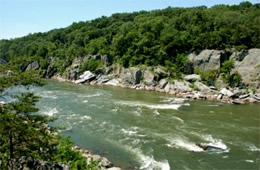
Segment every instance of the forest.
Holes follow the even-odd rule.
[[[89,54],[105,54],[113,56],[116,59],[113,61],[119,63],[126,67],[138,65],[156,66],[154,65],[171,66],[177,66],[181,72],[186,53],[192,52],[198,52],[204,49],[216,49],[238,51],[245,49],[256,48],[260,48],[260,32],[259,28],[260,22],[260,3],[254,4],[247,2],[243,2],[238,5],[216,5],[210,8],[203,6],[188,8],[177,8],[169,7],[162,10],[144,11],[129,13],[116,13],[108,17],[103,16],[94,20],[75,23],[65,28],[52,30],[48,32],[30,34],[26,36],[9,40],[0,40],[0,59],[7,61],[19,57],[30,57],[39,58],[42,70],[45,67],[49,57],[55,57],[59,58],[57,65],[59,70],[63,70],[70,65],[75,57],[83,57]]]

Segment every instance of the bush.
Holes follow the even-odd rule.
[[[209,86],[214,86],[217,78],[218,78],[219,74],[219,71],[215,69],[213,69],[211,70],[203,71],[199,70],[195,70],[195,73],[200,75],[201,76],[201,80]]]
[[[101,168],[99,164],[100,163],[93,160],[91,160],[88,164],[86,158],[82,156],[82,154],[78,151],[76,151],[72,149],[73,143],[68,137],[63,137],[59,135],[58,138],[59,142],[57,154],[55,156],[55,161],[69,164],[70,168],[74,170],[82,170],[89,169],[94,170],[99,169]]]
[[[96,72],[97,68],[101,65],[101,61],[100,60],[90,59],[88,60],[80,67],[79,72],[81,72],[81,73],[85,71],[86,70],[88,70],[92,72]]]

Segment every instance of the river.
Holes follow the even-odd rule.
[[[32,88],[33,92],[42,97],[40,101],[37,105],[40,109],[41,114],[58,117],[52,126],[65,126],[67,129],[61,132],[67,136],[71,136],[72,140],[79,146],[106,157],[116,165],[124,169],[132,169],[136,168],[149,169],[259,169],[260,163],[260,105],[255,104],[239,105],[233,105],[215,102],[186,100],[170,95],[162,93],[135,90],[104,86],[88,86],[50,80],[46,86]],[[223,149],[205,151],[196,145],[196,143],[204,143],[216,146]]]

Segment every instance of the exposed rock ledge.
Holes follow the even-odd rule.
[[[95,74],[89,71],[86,71],[80,75],[79,70],[80,66],[84,63],[86,57],[84,58],[75,58],[71,66],[67,67],[63,75],[53,74],[53,72],[49,75],[44,77],[52,77],[61,81],[70,81],[78,84],[107,85],[128,88],[139,90],[147,90],[167,93],[182,97],[193,99],[202,99],[225,102],[234,104],[255,103],[260,103],[260,49],[251,49],[239,52],[232,52],[216,50],[204,50],[199,53],[192,53],[188,55],[190,63],[185,71],[187,75],[184,75],[183,80],[167,80],[168,74],[167,70],[161,66],[153,67],[136,67],[124,68],[117,64],[110,65],[99,69],[97,73]],[[235,67],[232,71],[232,73],[237,72],[242,76],[242,85],[238,88],[229,88],[220,77],[216,80],[215,87],[206,85],[201,81],[201,77],[195,74],[191,74],[195,68],[204,71],[211,69],[215,69],[220,70],[224,61],[228,60],[232,58],[235,62]]]
[[[252,90],[248,92],[244,89],[232,88],[223,88],[219,91],[213,86],[208,87],[208,86],[197,80],[201,78],[197,75],[188,75],[186,79],[190,80],[193,76],[195,81],[194,83],[184,80],[174,80],[170,82],[165,79],[162,79],[158,82],[153,83],[155,84],[149,85],[143,83],[135,84],[136,79],[130,80],[131,79],[124,80],[119,77],[108,75],[95,75],[96,78],[88,80],[84,78],[84,83],[80,83],[78,84],[99,85],[106,85],[120,87],[133,89],[140,90],[145,90],[166,93],[179,97],[183,97],[189,99],[200,99],[214,101],[218,101],[233,104],[257,103],[260,103],[260,93],[253,94]],[[65,79],[59,76],[52,77],[59,81],[67,81],[75,83],[79,82],[81,80],[71,80]],[[192,86],[196,86],[196,90],[193,89]],[[89,74],[93,74],[88,72]],[[142,79],[146,80],[145,78]]]

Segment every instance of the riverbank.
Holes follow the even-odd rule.
[[[82,74],[82,79],[72,80],[66,79],[60,76],[54,76],[51,78],[59,81],[64,82],[66,81],[78,84],[91,85],[98,85],[113,86],[123,88],[128,88],[138,90],[154,91],[162,93],[166,93],[177,97],[181,97],[193,100],[198,100],[196,99],[222,102],[232,104],[260,103],[260,98],[259,94],[253,94],[253,92],[249,92],[245,89],[241,89],[235,88],[234,89],[228,88],[223,88],[219,90],[212,86],[210,88],[201,82],[194,80],[199,79],[199,75],[190,75],[186,76],[186,80],[195,81],[195,83],[190,83],[189,81],[181,80],[183,81],[177,80],[170,82],[166,81],[168,80],[163,79],[159,82],[158,82],[156,86],[150,86],[142,84],[131,85],[125,81],[119,78],[113,78],[109,80],[105,77],[113,77],[113,75],[108,75],[104,77],[102,74],[97,76],[89,71]],[[195,85],[198,89],[195,90],[190,87]]]

